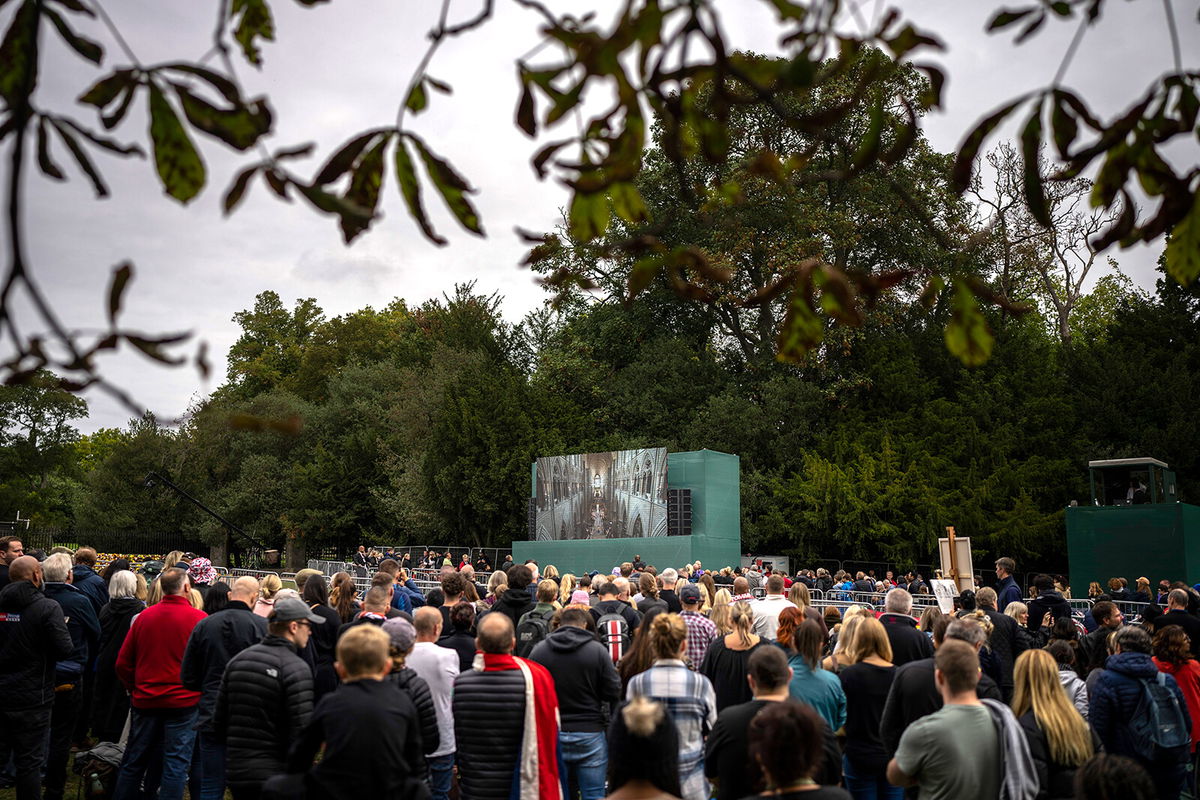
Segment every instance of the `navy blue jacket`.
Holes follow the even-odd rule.
[[[1143,689],[1140,680],[1155,680],[1159,671],[1149,654],[1126,652],[1108,657],[1105,670],[1099,675],[1090,696],[1089,721],[1100,738],[1106,752],[1133,758],[1143,765],[1160,788],[1174,786],[1182,779],[1188,757],[1188,747],[1179,747],[1177,753],[1168,753],[1154,762],[1149,762],[1138,755],[1129,721],[1137,711]],[[1166,684],[1174,694],[1188,721],[1187,728],[1191,730],[1191,721],[1184,696],[1172,676],[1166,675]]]
[[[98,617],[89,598],[80,590],[70,584],[45,582],[43,588],[46,597],[57,602],[61,606],[72,641],[72,654],[65,659],[59,660],[56,666],[56,671],[59,676],[81,676],[89,660],[89,653],[96,653],[100,630]]]
[[[998,598],[996,610],[1002,614],[1010,603],[1022,601],[1022,593],[1011,574],[1000,581],[995,588]],[[1037,623],[1040,624],[1040,618]]]
[[[109,603],[108,588],[102,577],[88,566],[82,564],[78,564],[73,567],[72,574],[72,585],[81,592],[90,600],[97,615],[102,607]]]

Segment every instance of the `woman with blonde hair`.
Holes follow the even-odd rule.
[[[282,587],[282,581],[276,573],[267,573],[260,581],[260,596],[257,600],[253,609],[254,614],[264,617],[268,617],[273,608],[277,596]]]
[[[727,604],[730,632],[712,641],[698,670],[707,677],[715,689],[717,710],[733,705],[751,701],[752,695],[746,679],[748,660],[755,649],[764,644],[763,640],[753,632],[754,613],[749,604],[741,602]]]
[[[545,580],[548,579],[554,581],[556,585],[559,583],[559,570],[552,564],[546,566],[541,575],[541,580]]]
[[[149,586],[145,576],[141,573],[135,573],[136,587],[134,596],[143,603],[147,602],[149,594]]]
[[[854,663],[844,668],[838,676],[846,698],[845,745],[843,760],[843,770],[846,788],[856,800],[875,798],[882,800],[903,800],[903,788],[891,785],[885,774],[890,755],[880,736],[882,714],[895,673],[890,643],[882,623],[873,617],[859,618],[854,638]]]
[[[1062,687],[1055,658],[1044,650],[1029,650],[1019,655],[1014,668],[1014,691],[1012,709],[1022,728],[1042,787],[1039,796],[1055,800],[1075,797],[1073,784],[1075,771],[1099,749],[1099,741],[1087,723],[1070,701]]]
[[[180,562],[184,562],[184,551],[180,550],[173,550],[164,557],[163,564],[163,569],[169,569],[177,566]]]
[[[733,630],[730,618],[730,603],[731,595],[728,589],[720,587],[715,594],[709,615],[709,619],[716,625],[718,632],[721,636],[727,635]]]
[[[146,602],[147,607],[158,604],[163,599],[163,593],[160,581],[156,580],[149,586]]]
[[[1018,601],[1012,601],[1004,610],[1004,614],[1014,619],[1017,623],[1017,649],[1023,651],[1027,649],[1039,649],[1045,647],[1050,637],[1051,629],[1047,626],[1048,622],[1052,624],[1053,618],[1049,611],[1044,615],[1041,626],[1037,631],[1032,631],[1028,628],[1029,612],[1028,607],[1025,603]]]
[[[710,796],[710,787],[704,773],[704,734],[716,723],[717,707],[713,686],[706,676],[688,669],[683,659],[686,652],[687,627],[682,617],[673,613],[660,613],[649,622],[650,648],[655,660],[650,668],[631,679],[626,690],[626,699],[642,697],[663,703],[679,730],[679,774],[683,800],[707,800]]]
[[[823,614],[813,607],[808,587],[797,580],[792,585],[788,592],[788,600],[801,610],[806,618],[816,622],[822,629],[824,635],[828,638],[828,628]]]
[[[360,607],[357,601],[357,590],[352,578],[347,572],[342,571],[334,574],[331,583],[331,589],[329,595],[329,602],[331,606],[337,613],[343,624],[351,621],[357,613]]]
[[[848,609],[834,643],[832,653],[822,661],[823,669],[836,674],[846,667],[855,663],[854,639],[858,627],[865,618],[860,612],[859,606]]]
[[[559,587],[559,602],[562,607],[569,605],[571,601],[571,596],[575,590],[576,586],[576,577],[570,573],[563,573],[560,580]]]
[[[501,570],[496,570],[491,575],[488,581],[488,589],[485,601],[489,606],[493,606],[498,599],[508,589],[507,580],[507,574]]]
[[[713,577],[709,572],[705,572],[699,578],[697,582],[700,586],[702,599],[701,612],[707,616],[711,610],[713,601],[717,591],[717,587]]]

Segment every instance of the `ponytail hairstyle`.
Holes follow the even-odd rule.
[[[732,628],[732,632],[737,634],[739,643],[744,647],[749,647],[751,643],[750,637],[754,619],[754,614],[748,603],[742,602],[736,602],[730,604],[730,621]]]
[[[677,659],[687,637],[687,626],[680,615],[673,613],[660,613],[653,618],[650,623],[650,648],[654,659]]]

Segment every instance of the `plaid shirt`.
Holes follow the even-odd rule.
[[[680,615],[686,624],[687,629],[686,652],[688,666],[693,670],[698,670],[710,645],[718,637],[718,630],[713,622],[698,612],[683,610]]]
[[[717,718],[715,691],[707,676],[688,670],[683,662],[676,659],[659,659],[650,669],[631,678],[626,691],[626,699],[642,696],[663,703],[678,729],[680,750],[679,770],[684,800],[703,800],[710,796],[708,783],[704,776],[704,738],[712,730]]]

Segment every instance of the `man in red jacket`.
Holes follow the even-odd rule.
[[[120,650],[115,667],[118,678],[131,693],[131,729],[114,792],[114,800],[132,800],[142,796],[142,782],[153,759],[161,753],[162,764],[159,800],[182,800],[193,752],[199,692],[186,689],[181,684],[181,663],[191,631],[206,614],[191,606],[188,597],[190,588],[186,571],[170,567],[159,578],[163,593],[163,600],[136,616]]]

